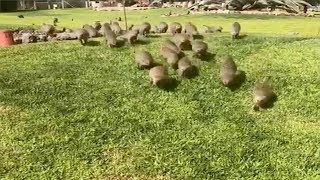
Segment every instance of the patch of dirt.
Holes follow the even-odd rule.
[[[11,106],[7,106],[3,104],[0,104],[0,116],[7,117],[15,119],[18,118],[22,118],[27,116],[27,113],[24,112],[18,108],[13,107]]]
[[[100,7],[102,8],[97,8],[94,10],[99,11],[122,11],[123,9],[123,7]],[[143,10],[154,9],[157,7],[126,7],[125,9],[128,11],[139,10]]]

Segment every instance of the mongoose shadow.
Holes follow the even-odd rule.
[[[161,88],[159,89],[161,89],[168,92],[173,91],[177,88],[181,81],[178,80],[174,78],[170,78],[170,79],[166,86]]]
[[[181,72],[179,80],[186,79],[192,79],[198,76],[199,76],[199,71],[198,67],[197,67],[193,65],[191,66],[189,66],[191,67],[185,70],[186,71]]]
[[[236,83],[233,84],[227,87],[232,91],[235,91],[240,88],[242,84],[246,81],[246,73],[244,71],[240,70],[239,71],[239,76],[238,74]]]
[[[83,45],[85,46],[100,46],[101,42],[99,41],[89,41],[85,44]]]
[[[153,62],[149,68],[148,67],[149,70],[154,67],[159,66],[163,65],[162,64],[157,62]]]
[[[151,41],[145,40],[141,40],[139,39],[135,41],[134,45],[147,45],[151,43]]]
[[[158,34],[150,34],[149,33],[148,38],[161,38],[162,36]]]
[[[150,66],[146,67],[136,67],[140,70],[149,70],[154,67],[159,66],[163,65],[162,64],[157,62],[153,62]]]
[[[278,99],[278,97],[276,94],[269,100],[271,101],[269,101],[260,108],[259,106],[255,105],[253,106],[253,110],[256,111],[261,111],[261,109],[269,109],[273,108],[275,104]]]
[[[239,35],[233,39],[243,39],[247,37],[249,35],[245,34],[241,34],[243,35]]]
[[[203,61],[207,62],[211,62],[216,61],[215,56],[216,58],[216,54],[209,52],[208,51],[205,55],[199,56],[195,54],[193,56],[198,58]]]
[[[204,36],[200,34],[196,34],[198,35],[193,35],[193,39],[198,39],[203,40],[204,38]]]

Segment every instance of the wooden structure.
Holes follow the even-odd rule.
[[[0,0],[0,12],[3,11],[12,11],[23,10],[42,9],[53,9],[54,7],[63,9],[66,8],[72,8],[76,7],[78,8],[85,7],[85,5],[88,0]]]

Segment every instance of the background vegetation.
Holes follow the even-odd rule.
[[[320,179],[320,74],[319,70],[320,42],[316,35],[320,22],[318,18],[304,18],[261,16],[239,16],[207,15],[160,18],[160,14],[168,10],[129,11],[129,23],[148,21],[154,25],[160,21],[177,21],[184,22],[191,21],[198,25],[223,25],[225,33],[205,35],[205,40],[209,45],[209,51],[217,56],[207,61],[192,60],[200,69],[200,76],[194,79],[183,81],[174,91],[166,92],[149,86],[147,71],[139,71],[133,63],[133,48],[144,48],[150,51],[158,62],[164,63],[158,52],[159,47],[164,38],[154,38],[142,39],[143,43],[134,47],[124,47],[117,49],[106,48],[102,39],[94,39],[102,43],[98,46],[81,46],[78,41],[55,42],[20,45],[0,49],[0,178],[7,179],[145,179],[272,179]],[[79,9],[73,10],[41,11],[25,13],[25,19],[18,19],[15,13],[0,14],[0,24],[4,27],[14,27],[52,21],[53,17],[59,17],[61,27],[79,27],[85,23],[91,23],[97,20],[108,21],[122,14],[118,12],[96,12]],[[219,56],[225,53],[229,53],[234,56],[239,68],[247,72],[247,80],[240,89],[232,92],[221,86],[218,76]],[[253,112],[251,92],[255,82],[269,76],[280,99],[273,108],[262,112]],[[229,27],[232,21],[239,21],[248,37],[241,40],[230,40]],[[300,31],[301,37],[287,36],[287,32]]]

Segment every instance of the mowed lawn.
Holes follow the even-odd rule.
[[[174,91],[164,91],[150,86],[147,71],[138,70],[133,62],[134,49],[148,49],[158,63],[166,64],[159,54],[159,47],[165,38],[141,38],[142,43],[132,47],[126,46],[115,49],[107,48],[102,39],[93,39],[101,44],[94,46],[81,46],[78,41],[51,42],[0,48],[0,179],[320,179],[320,41],[317,36],[320,23],[319,18],[229,15],[204,15],[160,18],[160,13],[167,13],[168,9],[162,10],[134,11],[128,13],[129,24],[147,21],[154,25],[161,21],[179,21],[183,23],[190,21],[198,25],[201,32],[203,24],[223,25],[225,33],[206,35],[204,39],[209,45],[209,51],[217,55],[205,61],[192,58],[193,62],[200,70],[200,76],[190,80],[183,80]],[[25,19],[19,19],[15,16],[21,13],[0,13],[0,27],[15,27],[52,21],[53,17],[57,17],[62,22],[58,25],[73,28],[99,20],[104,22],[122,16],[122,12],[98,12],[83,9],[24,12]],[[240,69],[246,72],[247,80],[238,90],[231,91],[222,86],[219,80],[219,57],[226,53],[233,55]],[[252,91],[254,83],[269,77],[278,96],[278,100],[273,108],[260,112],[252,111]],[[230,40],[229,27],[234,20],[240,22],[244,33],[249,36],[240,40]],[[288,36],[288,32],[299,32],[300,36]],[[176,78],[176,73],[170,69],[171,76]]]

